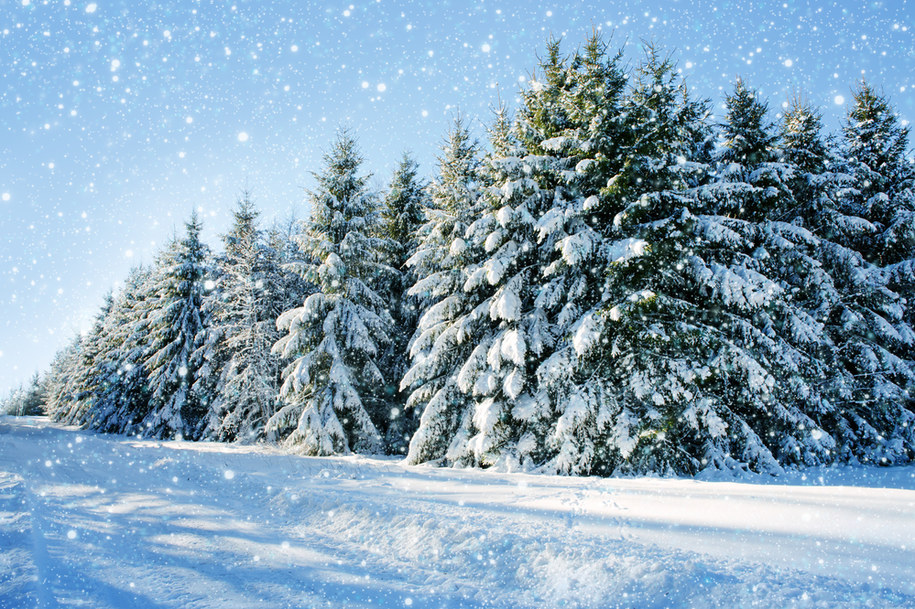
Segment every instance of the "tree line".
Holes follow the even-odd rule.
[[[765,101],[740,79],[726,98],[726,116],[714,123],[707,100],[693,99],[669,55],[649,44],[634,69],[596,33],[569,56],[552,40],[515,113],[496,107],[485,146],[474,139],[464,117],[456,117],[442,145],[435,177],[427,184],[408,154],[401,160],[385,193],[372,191],[354,135],[341,130],[316,173],[307,221],[263,231],[248,196],[240,198],[222,252],[214,256],[200,239],[201,222],[193,216],[150,266],[135,269],[118,293],[108,298],[91,331],[60,353],[40,383],[48,413],[59,420],[107,432],[226,441],[277,441],[305,454],[404,453],[410,462],[604,475],[648,471],[692,474],[707,468],[777,472],[787,466],[842,462],[903,463],[915,458],[915,293],[915,168],[908,157],[908,132],[886,97],[867,82],[858,83],[840,134],[824,134],[820,112],[800,96],[774,121]]]

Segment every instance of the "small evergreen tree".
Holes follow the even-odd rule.
[[[816,175],[825,171],[829,152],[822,138],[822,117],[820,113],[800,97],[796,95],[791,101],[787,110],[784,114],[781,123],[781,129],[778,144],[783,160],[797,167],[801,171]]]
[[[47,379],[42,375],[36,372],[26,386],[21,385],[10,391],[7,397],[0,402],[0,413],[15,416],[36,416],[44,414],[48,397]]]
[[[54,415],[56,419],[66,424],[84,426],[91,418],[102,379],[96,372],[106,356],[106,337],[104,333],[104,325],[113,308],[114,300],[110,291],[105,297],[104,303],[89,331],[77,339],[77,356],[71,374],[69,385],[71,393],[68,407],[64,409],[58,408]]]
[[[760,164],[775,160],[775,147],[777,136],[767,122],[768,105],[759,99],[757,92],[746,87],[742,79],[737,79],[733,93],[726,96],[727,113],[725,122],[722,126],[722,131],[724,148],[719,158],[724,163],[736,163],[744,167],[751,168]]]
[[[106,338],[104,353],[95,370],[99,380],[89,424],[91,428],[110,433],[143,433],[140,423],[150,412],[149,391],[145,363],[149,357],[148,320],[153,311],[150,305],[155,299],[152,270],[142,267],[135,267],[130,273],[104,322],[102,332]]]

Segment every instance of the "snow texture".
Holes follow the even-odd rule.
[[[816,468],[778,478],[748,475],[711,480],[664,478],[590,479],[405,466],[391,459],[358,457],[311,458],[288,455],[268,447],[144,440],[92,434],[36,418],[3,418],[0,426],[0,607],[92,606],[97,608],[408,607],[849,607],[901,608],[915,605],[911,566],[915,561],[915,468]]]

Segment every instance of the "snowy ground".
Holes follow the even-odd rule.
[[[41,607],[143,608],[362,607],[915,607],[915,468],[813,470],[778,480],[745,478],[738,482],[668,479],[585,479],[409,467],[392,460],[357,458],[301,458],[270,449],[199,443],[140,441],[68,429],[41,418],[0,418],[0,608]]]

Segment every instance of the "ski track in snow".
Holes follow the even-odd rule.
[[[737,481],[642,478],[613,479],[573,478],[405,466],[397,460],[365,457],[309,458],[288,455],[270,447],[140,440],[76,430],[36,418],[0,418],[0,607],[184,608],[313,607],[915,607],[915,467],[818,469],[774,479],[745,475]]]

